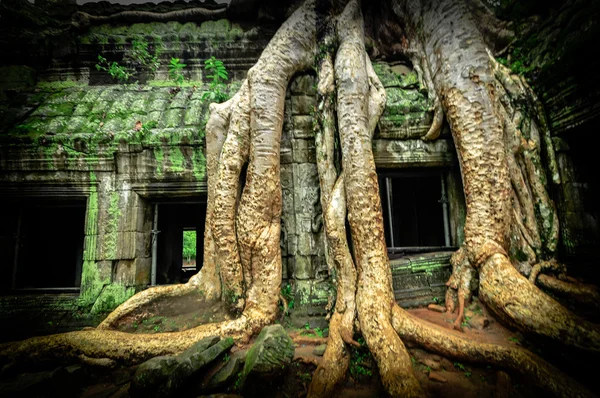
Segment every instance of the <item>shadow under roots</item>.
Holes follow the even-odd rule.
[[[154,333],[183,331],[203,324],[220,322],[232,319],[220,301],[206,301],[203,295],[196,290],[179,297],[168,297],[156,300],[119,319],[113,329],[130,333]]]

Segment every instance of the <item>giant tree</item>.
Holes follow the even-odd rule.
[[[35,338],[1,347],[0,358],[12,362],[54,357],[89,359],[106,358],[134,363],[155,356],[182,351],[206,335],[226,335],[245,341],[276,319],[281,278],[280,227],[282,200],[280,181],[280,146],[286,89],[293,75],[314,67],[318,74],[317,157],[327,248],[327,260],[336,277],[337,293],[326,354],[313,377],[309,396],[329,396],[348,370],[350,345],[356,344],[354,336],[359,330],[376,360],[384,387],[391,396],[418,396],[424,394],[411,369],[411,362],[403,341],[408,341],[453,358],[491,364],[527,375],[532,382],[557,395],[589,395],[588,391],[537,356],[521,348],[468,341],[459,332],[440,328],[412,316],[395,304],[384,235],[380,198],[371,140],[385,103],[385,92],[366,52],[363,14],[359,0],[307,0],[296,8],[275,34],[235,96],[223,104],[212,104],[206,130],[208,186],[204,266],[187,284],[151,288],[134,296],[111,313],[96,329]],[[512,74],[493,58],[494,43],[507,37],[505,27],[482,7],[466,1],[424,0],[393,0],[382,5],[380,14],[401,33],[397,43],[412,61],[435,109],[433,124],[423,140],[437,139],[445,117],[450,126],[461,168],[467,207],[463,246],[452,256],[453,270],[445,303],[450,311],[459,310],[455,327],[459,330],[465,305],[476,287],[483,302],[499,320],[522,331],[542,335],[568,345],[598,352],[600,348],[599,327],[573,314],[535,286],[537,275],[546,268],[559,268],[554,258],[558,241],[558,220],[546,179],[559,182],[549,131],[540,103],[523,78]],[[129,334],[113,330],[118,321],[152,302],[180,296],[202,290],[206,300],[221,300],[234,317],[222,322],[206,324],[180,332],[148,335]],[[578,287],[562,283],[566,290]]]

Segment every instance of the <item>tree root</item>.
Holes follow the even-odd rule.
[[[553,299],[544,293],[531,283],[516,270],[504,254],[494,254],[483,263],[480,269],[479,297],[500,320],[525,333],[531,333],[543,335],[564,344],[600,353],[600,327],[587,321],[572,313]]]
[[[350,224],[358,276],[358,285],[356,301],[361,331],[369,348],[377,363],[383,384],[389,394],[393,396],[422,396],[422,390],[412,371],[410,358],[402,342],[391,326],[391,316],[389,303],[393,300],[389,263],[382,226],[381,206],[372,149],[371,133],[369,129],[368,100],[369,88],[365,57],[363,20],[358,2],[351,0],[341,15],[337,26],[340,42],[335,63],[335,75],[338,88],[337,104],[338,118],[348,209],[348,219]]]
[[[245,342],[254,334],[274,320],[262,317],[257,312],[248,316],[243,315],[237,319],[218,323],[201,325],[197,327],[180,332],[152,334],[133,334],[110,330],[101,330],[79,331],[47,336],[36,337],[2,347],[0,354],[0,362],[16,363],[20,365],[60,362],[64,363],[82,361],[82,357],[91,360],[108,359],[128,364],[136,364],[155,356],[175,354],[184,350],[203,338],[211,336],[230,336],[238,341]]]
[[[197,287],[190,283],[182,284],[151,287],[136,294],[119,306],[106,317],[97,327],[98,330],[105,330],[114,328],[122,318],[153,302],[170,298],[179,297],[183,296],[194,291],[198,291]]]
[[[572,283],[547,275],[539,275],[537,279],[537,285],[552,292],[559,296],[561,296],[592,308],[600,308],[600,292],[597,286],[580,283]]]
[[[590,397],[594,396],[590,391],[540,358],[526,350],[521,348],[505,345],[486,343],[480,343],[423,320],[417,319],[401,308],[394,304],[392,310],[392,322],[396,331],[403,340],[417,344],[433,352],[459,360],[493,365],[522,375],[539,387],[556,396],[563,397]]]
[[[546,271],[553,271],[559,273],[564,274],[567,268],[553,259],[554,260],[540,262],[533,267],[531,272],[529,276],[529,281],[534,284],[535,284],[539,274]]]
[[[73,14],[71,22],[74,27],[80,29],[84,29],[94,25],[114,23],[125,23],[129,24],[138,23],[161,22],[177,21],[182,22],[201,22],[209,20],[213,20],[225,17],[227,11],[227,7],[223,7],[218,9],[209,9],[198,7],[184,9],[161,13],[145,11],[124,11],[106,16],[98,16],[79,11]]]

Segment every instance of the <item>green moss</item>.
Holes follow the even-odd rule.
[[[206,174],[206,160],[202,148],[196,147],[194,149],[192,160],[192,165],[193,169],[192,169],[194,176],[197,181],[204,181]]]
[[[106,313],[111,311],[135,294],[135,288],[131,287],[127,287],[120,284],[106,284],[102,290],[93,305],[90,312],[93,314]]]
[[[50,91],[62,90],[63,89],[75,87],[85,87],[86,85],[82,83],[75,81],[43,81],[38,83],[36,87],[41,90]]]
[[[81,292],[79,300],[79,305],[82,307],[88,307],[94,304],[104,287],[110,283],[110,279],[101,279],[97,264],[95,261],[86,260],[83,264],[82,271],[82,279]]]
[[[161,146],[156,146],[153,150],[157,165],[156,169],[156,173],[158,176],[162,176],[163,172],[164,153],[163,150]]]
[[[184,164],[185,166],[185,159],[183,153],[179,147],[171,147],[169,151],[169,155],[168,157],[171,163],[170,171],[175,172],[183,172],[185,169]]]
[[[119,233],[119,222],[121,214],[121,210],[119,206],[119,194],[117,191],[113,191],[110,196],[110,203],[107,214],[108,219],[106,225],[103,246],[103,257],[106,259],[113,259],[117,258],[117,249]]]
[[[172,80],[147,80],[147,85],[151,87],[194,87],[194,86],[198,87],[202,87],[203,83],[201,80],[185,80],[182,84],[178,85],[177,83]]]

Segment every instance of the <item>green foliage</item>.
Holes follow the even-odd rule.
[[[160,65],[159,57],[161,50],[161,46],[156,46],[155,50],[152,55],[149,51],[149,44],[145,39],[139,38],[133,40],[131,44],[131,51],[126,53],[123,60],[142,67],[143,69],[155,72]]]
[[[470,317],[465,315],[464,318],[463,323],[462,321],[461,326],[466,327],[470,326],[469,325],[469,322],[471,318]]]
[[[230,98],[226,90],[225,82],[228,78],[228,73],[222,61],[217,59],[213,56],[212,56],[205,61],[205,69],[210,73],[206,77],[211,80],[209,87],[209,90],[203,93],[202,99],[220,103],[225,101]]]
[[[470,378],[472,374],[462,363],[458,362],[454,362],[454,366],[461,371],[465,373],[463,374],[468,378]]]
[[[288,315],[292,309],[293,309],[295,304],[294,297],[292,291],[292,287],[289,283],[287,284],[281,288],[281,295],[286,301],[288,306],[286,315]],[[283,311],[283,307],[284,306],[280,305],[280,310]]]
[[[226,352],[223,357],[223,361],[226,363],[229,362],[230,358],[228,354]]]
[[[98,63],[95,65],[97,70],[102,71],[100,70],[107,72],[113,79],[117,79],[121,82],[126,82],[131,76],[131,75],[126,67],[121,66],[116,62],[109,63],[106,58],[105,58],[98,54]]]
[[[458,369],[462,371],[466,371],[466,369],[464,365],[462,363],[458,362],[454,362],[454,364],[453,365]]]
[[[362,346],[358,347],[351,347],[351,357],[349,369],[352,377],[356,379],[362,376],[367,376],[369,377],[373,375],[372,371],[368,364],[372,362],[372,356],[362,337],[358,337],[357,342]]]
[[[300,371],[296,373],[297,376],[301,381],[309,383],[312,381],[312,374],[308,372],[300,372]]]
[[[182,85],[185,79],[183,74],[183,70],[186,66],[186,64],[181,63],[179,58],[171,58],[170,62],[168,66],[168,72],[170,79],[176,82],[178,86]]]
[[[128,81],[131,77],[135,75],[135,69],[139,67],[144,70],[155,72],[158,68],[160,64],[159,57],[161,50],[161,45],[156,46],[153,53],[150,53],[148,43],[145,39],[137,38],[132,41],[131,46],[131,50],[124,55],[123,60],[129,67],[123,66],[116,62],[109,63],[106,58],[98,54],[98,64],[96,64],[97,70],[101,70],[110,74],[112,78],[124,82]]]
[[[520,343],[520,342],[519,338],[515,337],[512,337],[508,338],[508,340],[516,343]]]
[[[196,258],[197,239],[196,235],[196,231],[183,231],[183,254],[184,258],[186,258],[188,262]]]

